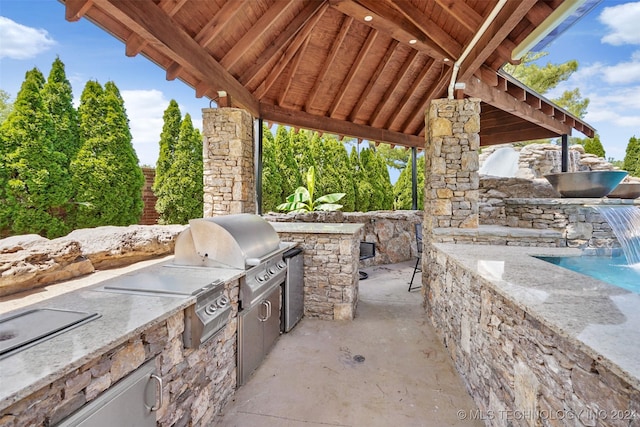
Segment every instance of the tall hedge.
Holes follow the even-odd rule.
[[[142,193],[144,177],[131,142],[131,136],[123,100],[114,82],[106,82],[104,90],[98,82],[90,81],[86,85],[81,97],[79,109],[81,147],[75,159],[71,162],[72,182],[77,191],[76,202],[78,207],[74,217],[75,228],[85,228],[106,225],[128,225],[138,223],[143,210]]]
[[[596,155],[596,156],[604,158],[605,156],[605,151],[598,134],[597,134],[592,138],[587,138],[584,145],[585,152]]]
[[[65,168],[66,156],[56,151],[54,145],[55,128],[53,120],[44,102],[42,92],[45,81],[41,72],[36,68],[26,73],[25,79],[17,96],[12,112],[2,126],[1,130],[3,145],[3,183],[2,206],[0,210],[0,225],[4,233],[19,234],[35,233],[48,237],[58,237],[67,233],[68,229],[61,217],[69,198],[70,188],[69,177]]]
[[[394,193],[395,201],[394,205],[395,209],[412,209],[412,204],[413,200],[412,195],[412,174],[413,166],[411,160],[400,174],[398,179],[394,187]],[[417,209],[423,209],[424,205],[424,179],[425,175],[424,171],[425,165],[424,155],[417,158],[417,192],[418,194]]]
[[[281,203],[285,201],[286,197],[294,192],[296,188],[302,185],[302,177],[297,163],[293,151],[290,131],[285,126],[278,126],[274,141],[275,155],[282,178],[282,192]]]
[[[181,113],[177,102],[173,98],[169,104],[163,115],[163,128],[160,136],[159,149],[159,156],[156,163],[156,167],[153,188],[154,193],[162,192],[163,181],[173,162],[174,154],[179,138],[182,119]]]
[[[623,169],[633,176],[640,176],[640,139],[634,136],[629,139],[626,149],[625,157],[623,163]]]
[[[342,211],[351,212],[355,211],[355,191],[353,177],[353,170],[350,162],[349,155],[344,145],[334,137],[332,136],[321,138],[314,138],[311,143],[316,175],[316,181],[315,196],[319,197],[326,194],[337,193],[345,193],[344,197],[338,202],[343,205]]]
[[[274,138],[268,127],[263,124],[263,143],[262,166],[262,212],[276,212],[276,206],[284,202],[282,191],[282,179],[278,163],[276,158]]]
[[[190,219],[203,217],[203,151],[202,138],[199,130],[194,129],[190,115],[186,114],[180,125],[180,130],[170,166],[163,178],[163,184],[156,194],[158,198],[156,207],[160,215],[159,222],[163,224],[186,224]]]

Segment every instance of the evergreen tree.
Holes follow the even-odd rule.
[[[312,144],[312,150],[316,174],[316,186],[315,190],[316,194],[320,195],[336,193],[345,193],[344,197],[339,200],[343,206],[342,210],[346,212],[352,212],[355,208],[355,193],[352,168],[350,164],[349,156],[343,143],[342,143],[332,136],[327,138],[314,138]]]
[[[43,89],[43,99],[54,123],[54,149],[59,152],[63,153],[67,159],[65,167],[68,169],[70,163],[73,159],[79,149],[79,138],[78,119],[77,112],[73,105],[73,100],[72,87],[65,74],[65,67],[62,61],[57,57],[52,66],[50,73]]]
[[[123,100],[114,82],[106,82],[104,91],[99,83],[89,81],[82,94],[79,108],[81,147],[75,159],[71,162],[72,182],[77,192],[76,201],[78,205],[74,220],[75,228],[84,228],[105,225],[128,225],[138,223],[143,208],[142,195],[144,177],[131,142],[131,136]]]
[[[283,126],[278,126],[274,141],[275,155],[282,178],[282,193],[281,202],[284,202],[287,196],[294,193],[295,189],[302,185],[302,178],[296,161],[294,155],[291,142],[291,133]]]
[[[160,215],[159,223],[164,224],[186,224],[190,219],[202,217],[203,211],[203,156],[202,137],[198,130],[194,129],[190,115],[186,114],[181,124],[178,140],[174,150],[172,162],[163,179],[163,183],[156,195],[158,199],[156,207]]]
[[[592,138],[586,138],[584,145],[585,152],[596,155],[596,156],[604,158],[605,156],[605,151],[600,141],[599,135],[597,134]]]
[[[60,218],[68,201],[70,187],[67,172],[65,168],[66,156],[56,151],[54,146],[55,126],[43,99],[44,76],[37,68],[27,72],[11,113],[3,124],[1,130],[3,166],[0,178],[3,190],[0,211],[0,229],[5,233],[10,232],[16,234],[36,233],[50,238],[62,236],[68,232],[68,228]]]
[[[380,210],[389,210],[393,209],[394,199],[393,187],[391,183],[387,165],[384,158],[378,154],[376,149],[375,154],[375,183],[379,188],[382,196],[381,203],[377,209]],[[374,179],[372,176],[370,179]]]
[[[153,190],[156,195],[162,191],[163,181],[173,162],[174,158],[174,152],[177,145],[180,133],[182,119],[178,104],[173,98],[169,104],[163,115],[163,126],[160,138],[159,156],[156,165]],[[157,205],[156,209],[160,212]]]
[[[634,136],[630,138],[626,150],[625,157],[623,163],[623,169],[627,171],[631,175],[636,176],[640,176],[640,138],[636,138],[634,134]]]
[[[282,179],[276,158],[274,138],[271,132],[266,125],[263,125],[262,184],[262,212],[276,212],[276,206],[282,203],[286,195],[282,195]]]
[[[395,209],[412,209],[412,204],[413,200],[412,195],[412,162],[409,162],[406,168],[401,172],[397,181],[394,187]],[[424,176],[425,160],[423,155],[417,158],[417,190],[418,195],[417,206],[418,209],[423,209],[424,203]]]
[[[0,126],[4,122],[12,110],[13,105],[10,101],[10,94],[0,88]]]
[[[368,174],[365,169],[362,154],[367,157],[370,150],[366,149],[359,154],[356,148],[353,146],[350,159],[353,170],[353,174],[355,191],[355,211],[361,212],[365,212],[376,209],[371,206],[375,206],[374,195],[374,189],[369,180]]]

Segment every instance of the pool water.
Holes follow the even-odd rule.
[[[625,257],[623,255],[614,257],[602,256],[553,257],[541,256],[535,257],[540,259],[571,270],[628,290],[632,292],[640,294],[640,264],[628,265]]]

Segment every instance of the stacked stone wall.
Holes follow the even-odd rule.
[[[229,323],[220,333],[197,349],[185,349],[183,345],[184,315],[182,311],[153,326],[126,342],[118,345],[58,380],[3,410],[0,416],[0,426],[15,427],[45,426],[54,425],[96,398],[148,361],[155,360],[156,372],[163,380],[163,405],[156,413],[157,426],[209,426],[225,404],[232,398],[236,387],[236,366],[237,316],[239,285],[238,280],[226,283],[226,292],[232,302],[232,310]]]
[[[430,238],[432,229],[440,227],[473,228],[478,227],[478,209],[479,163],[478,159],[480,120],[480,103],[478,99],[469,98],[461,100],[432,100],[426,119],[427,135],[425,147],[425,223],[425,238]]]
[[[304,250],[304,316],[329,320],[352,320],[355,316],[358,299],[358,265],[360,234],[338,234],[324,233],[320,234],[296,232],[279,232],[279,236],[282,241],[299,243],[299,247]]]
[[[242,213],[256,213],[253,138],[253,121],[251,115],[244,110],[232,108],[221,108],[219,109],[203,109],[203,150],[204,216],[208,217],[220,215]]]
[[[374,258],[361,261],[360,265],[365,267],[403,262],[414,258],[417,254],[415,234],[415,225],[423,222],[423,211],[417,211],[373,211],[364,213],[360,212],[318,212],[295,214],[282,214],[270,213],[264,216],[267,221],[274,222],[306,222],[363,224],[363,241],[375,243],[376,254]]]
[[[514,302],[506,298],[474,273],[470,272],[436,248],[430,246],[425,253],[425,263],[430,267],[425,270],[426,285],[423,292],[427,314],[450,354],[470,393],[478,406],[482,418],[488,426],[636,426],[640,420],[640,392],[605,366],[599,360],[588,355],[574,342],[550,329],[544,322]]]

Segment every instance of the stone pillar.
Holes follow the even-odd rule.
[[[253,118],[246,110],[234,108],[203,109],[203,168],[204,190],[204,217],[242,213],[256,213],[255,188],[253,129]]]
[[[478,228],[479,162],[478,158],[480,122],[480,100],[472,98],[459,100],[440,99],[433,100],[426,117],[425,170],[425,189],[424,222],[425,240],[430,240],[434,228]]]

